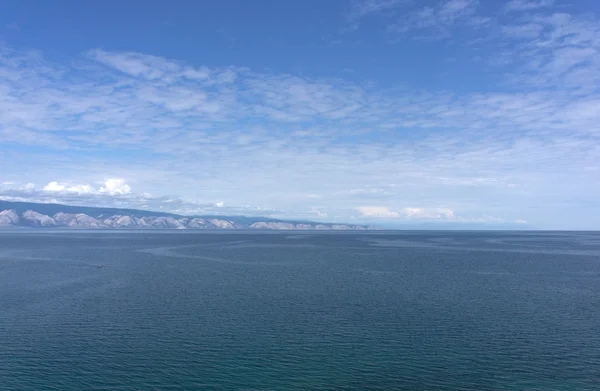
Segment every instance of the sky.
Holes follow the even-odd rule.
[[[0,0],[0,199],[137,208],[193,215],[240,215],[377,225],[390,228],[418,224],[542,229],[600,229],[600,2],[593,0],[336,0],[104,1],[100,2]]]

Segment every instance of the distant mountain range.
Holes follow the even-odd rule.
[[[67,205],[4,201],[0,200],[0,228],[21,228],[25,227],[38,228],[104,229],[259,229],[282,230],[366,230],[377,229],[373,226],[322,223],[306,221],[290,221],[258,217],[234,216],[185,216],[169,213],[130,209],[106,208],[71,206]]]

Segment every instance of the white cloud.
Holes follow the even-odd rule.
[[[401,217],[400,213],[391,210],[385,207],[375,206],[364,206],[356,208],[360,214],[361,217],[368,218],[379,218],[390,219]]]
[[[311,210],[311,214],[312,213],[318,218],[328,218],[328,214],[322,211],[317,208],[313,207]]]
[[[408,207],[402,209],[403,214],[409,219],[455,219],[456,217],[453,210],[446,208],[422,208]]]
[[[563,93],[569,90],[575,90],[579,94],[584,93],[597,92],[600,85],[600,21],[580,18],[564,13],[554,13],[550,15],[536,14],[528,18],[523,23],[509,25],[504,28],[504,36],[517,46],[518,50],[507,56],[517,68],[511,75],[515,85],[526,86],[561,88]]]
[[[159,57],[130,52],[124,53],[113,53],[98,49],[90,51],[88,55],[101,63],[125,73],[133,76],[146,78],[151,80],[164,78],[168,74],[181,71],[181,67],[173,62],[167,61]],[[186,74],[190,74],[190,70],[186,70]]]
[[[563,93],[548,92],[530,93],[494,93],[453,96],[440,92],[406,93],[373,89],[347,82],[305,79],[284,75],[273,76],[250,73],[240,70],[239,86],[188,83],[181,81],[179,67],[158,66],[163,79],[179,78],[176,84],[139,80],[104,72],[116,79],[105,84],[63,85],[40,74],[29,80],[20,76],[20,70],[9,68],[4,70],[15,77],[19,86],[6,85],[6,96],[12,98],[3,103],[0,120],[10,126],[3,129],[7,141],[16,141],[26,144],[44,143],[51,146],[62,147],[84,143],[97,146],[125,147],[135,145],[145,145],[160,153],[179,148],[186,150],[224,143],[234,136],[241,146],[253,147],[269,142],[289,143],[298,124],[311,123],[311,134],[301,133],[308,143],[325,143],[335,138],[363,134],[383,129],[417,129],[441,128],[509,130],[518,127],[524,130],[568,128],[572,123],[560,118],[559,112],[566,102],[576,101],[578,97]],[[537,77],[529,77],[527,82],[547,80],[564,80],[584,86],[594,80],[592,68],[584,74],[593,76],[584,79],[582,62],[592,62],[592,51],[583,48],[576,52],[557,52],[561,61],[554,61],[544,69],[538,69]],[[238,125],[244,117],[248,121],[272,122],[275,131],[253,131]],[[45,86],[33,89],[28,84]],[[216,133],[214,126],[225,131]],[[295,137],[295,144],[304,142]],[[590,122],[582,128],[595,126]],[[63,129],[62,135],[54,129]],[[226,71],[214,70],[218,74]]]
[[[48,62],[39,54],[0,48],[0,140],[4,145],[39,146],[34,150],[18,153],[12,148],[4,148],[0,158],[4,181],[46,183],[61,178],[46,191],[12,189],[3,196],[69,202],[156,207],[188,214],[199,210],[222,213],[267,214],[280,217],[320,217],[312,207],[332,220],[344,221],[357,214],[356,205],[394,205],[398,208],[363,209],[369,217],[384,219],[408,218],[402,207],[418,205],[422,215],[451,219],[437,208],[452,210],[456,220],[500,216],[505,222],[524,218],[539,227],[552,227],[555,221],[567,224],[593,219],[590,211],[568,219],[600,195],[598,175],[600,121],[597,108],[599,100],[598,21],[565,14],[541,14],[513,21],[493,37],[503,47],[518,48],[518,58],[512,58],[510,89],[502,85],[456,91],[400,89],[369,83],[253,71],[239,67],[229,68],[190,67],[177,61],[135,53],[93,51],[73,62],[78,66]],[[433,7],[431,15],[448,29],[478,17],[474,3],[443,2]],[[124,180],[93,186],[109,172],[126,178],[135,178],[135,189],[155,196],[136,195]],[[427,17],[410,26],[429,26]],[[43,171],[35,161],[45,161]],[[161,197],[175,200],[166,204]]]
[[[58,192],[82,194],[96,194],[119,195],[123,195],[131,193],[131,189],[124,179],[112,178],[105,181],[103,186],[98,189],[96,189],[91,186],[86,184],[72,185],[53,181],[44,186],[42,190],[46,192]],[[28,184],[26,188],[32,190],[36,187],[32,184]]]
[[[434,207],[430,208],[416,207],[405,207],[397,211],[386,207],[376,206],[364,206],[356,208],[362,218],[393,219],[416,220],[433,220],[446,221],[450,220],[459,222],[464,221],[473,221],[477,219],[460,217],[456,216],[453,210],[449,208],[438,208]],[[480,217],[479,221],[487,221],[489,218]]]
[[[120,195],[129,194],[131,191],[131,187],[126,183],[124,179],[118,178],[112,178],[106,180],[103,185],[99,190],[100,193],[105,193],[111,195]]]
[[[474,13],[474,7],[478,4],[478,0],[449,0],[440,5],[438,9],[433,9],[433,12],[437,14],[436,20],[446,24],[454,23],[457,20],[463,17],[468,16]]]
[[[409,2],[409,0],[355,0],[352,9],[348,15],[348,19],[354,21],[364,17],[370,14],[383,12],[392,9]]]
[[[459,23],[465,23],[475,26],[480,26],[488,23],[488,18],[476,16],[476,11],[479,4],[478,0],[446,0],[431,6],[426,6],[418,10],[408,13],[406,17],[390,27],[392,31],[403,34],[409,32],[413,33],[418,32],[417,37],[421,38],[438,39],[448,35],[450,29]]]
[[[87,185],[75,185],[71,186],[53,181],[44,186],[43,190],[49,192],[65,192],[81,194],[89,194],[94,192],[94,190],[91,186]],[[29,189],[34,189],[34,186],[30,186],[33,184],[29,184]]]
[[[61,191],[65,190],[65,186],[57,183],[58,182],[50,182],[42,189],[45,191]]]
[[[15,189],[19,191],[27,192],[31,191],[35,189],[35,185],[32,183],[26,183],[22,185],[19,185],[18,183],[11,181],[6,181],[1,183],[0,184],[0,191],[2,190],[11,189]]]
[[[263,207],[245,204],[227,206],[222,202],[215,202],[186,199],[176,196],[153,196],[147,193],[137,194],[130,192],[126,192],[122,189],[123,183],[119,184],[121,190],[101,191],[88,185],[76,185],[72,186],[55,182],[50,182],[40,190],[31,184],[21,185],[14,183],[10,186],[0,186],[0,200],[13,201],[48,203],[61,203],[70,205],[127,208],[133,208],[168,212],[186,215],[230,215],[269,216],[282,212]],[[82,188],[89,188],[91,191],[78,191]]]
[[[554,4],[554,0],[511,0],[506,4],[505,8],[509,11],[527,11],[536,9],[541,8],[549,7]]]
[[[510,37],[527,39],[528,38],[535,38],[539,37],[544,29],[544,27],[542,24],[534,23],[528,23],[524,24],[502,26],[502,32],[506,35]]]

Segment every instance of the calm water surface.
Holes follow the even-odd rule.
[[[18,231],[0,233],[0,390],[553,390],[600,390],[600,233],[482,232],[271,233],[81,232]]]

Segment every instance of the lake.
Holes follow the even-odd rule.
[[[452,231],[342,232],[338,233],[243,231],[180,232],[168,231],[114,232],[21,230],[0,232],[0,390],[520,390],[598,390],[600,386],[600,232],[470,232]]]

